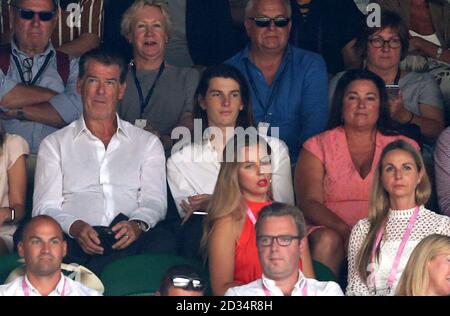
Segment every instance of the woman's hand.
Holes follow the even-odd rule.
[[[392,119],[400,123],[405,124],[410,122],[412,115],[410,111],[405,108],[403,98],[400,90],[398,96],[389,98],[388,102],[388,106],[390,114],[391,119]]]
[[[195,195],[188,197],[187,201],[183,200],[180,205],[183,210],[185,211],[186,215],[185,215],[181,224],[183,225],[189,218],[193,213],[195,211],[202,210],[206,210],[207,207],[210,199],[211,195],[207,194],[197,194],[199,195]]]

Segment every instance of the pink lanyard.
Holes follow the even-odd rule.
[[[253,213],[250,208],[247,208],[247,215],[252,223],[254,226],[256,222],[256,219]]]
[[[306,280],[304,278],[303,280],[303,284],[301,288],[302,296],[308,296],[308,292],[306,284]],[[265,285],[263,282],[263,281],[261,278],[262,287],[265,294],[265,296],[272,296],[271,292],[270,291]]]
[[[416,206],[415,210],[410,218],[409,222],[403,236],[395,258],[389,275],[387,283],[388,290],[389,292],[391,288],[395,281],[397,272],[401,257],[403,253],[406,244],[409,239],[418,216],[419,212],[419,206]],[[378,231],[376,241],[373,248],[372,253],[371,259],[372,265],[372,272],[374,272],[375,268],[374,266],[376,250],[381,241],[384,231],[384,227]],[[372,273],[372,283],[375,288],[375,273]]]
[[[28,285],[25,280],[25,275],[22,280],[22,289],[24,293],[25,296],[30,296],[30,291]],[[66,283],[66,279],[64,279],[64,283],[63,288],[61,295],[61,296],[65,296]]]

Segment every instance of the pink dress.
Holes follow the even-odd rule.
[[[323,183],[323,195],[324,205],[338,216],[352,228],[360,219],[366,218],[368,214],[369,198],[372,182],[382,151],[386,145],[395,140],[402,139],[410,143],[417,149],[419,149],[418,144],[413,140],[404,136],[386,136],[378,132],[376,136],[376,146],[370,173],[363,179],[356,169],[351,158],[344,129],[338,126],[337,128],[324,132],[307,140],[304,144],[303,147],[319,159],[324,164],[325,172]]]

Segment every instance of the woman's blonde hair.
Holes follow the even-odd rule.
[[[242,156],[242,149],[246,147],[251,147],[256,145],[261,146],[266,146],[268,155],[271,155],[271,150],[265,139],[256,133],[236,134],[227,144],[223,152],[223,159],[214,191],[209,202],[207,209],[207,214],[203,224],[203,234],[201,242],[201,247],[205,260],[207,256],[207,247],[214,225],[218,220],[227,216],[232,216],[237,223],[245,219],[246,208],[244,199],[241,191],[238,174],[239,168],[246,158]]]
[[[171,19],[168,13],[165,1],[159,0],[137,0],[127,9],[122,18],[121,25],[121,33],[127,40],[132,32],[133,22],[137,13],[141,9],[146,6],[152,6],[158,8],[161,12],[165,19],[164,24],[166,31],[169,36],[172,28],[172,24]]]
[[[421,176],[420,181],[415,190],[415,199],[416,205],[424,205],[428,200],[431,193],[431,187],[429,179],[425,169],[421,154],[410,144],[403,140],[396,140],[387,145],[382,152],[373,181],[371,193],[371,198],[369,208],[368,218],[370,225],[369,231],[358,254],[358,271],[361,278],[367,283],[367,279],[369,274],[368,267],[371,262],[372,249],[376,240],[376,236],[379,230],[384,228],[388,218],[390,205],[389,194],[385,189],[382,182],[382,175],[383,161],[387,154],[394,150],[401,150],[410,154],[413,158],[418,171]],[[379,244],[376,250],[376,260],[378,260],[379,254]]]
[[[428,263],[440,254],[450,255],[450,237],[437,234],[432,234],[423,239],[415,248],[412,252],[404,271],[401,277],[396,291],[396,295],[405,296],[425,296],[429,286],[430,280],[428,267]]]

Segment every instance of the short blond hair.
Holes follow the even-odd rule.
[[[161,12],[165,19],[164,24],[167,33],[169,36],[172,28],[172,24],[170,16],[168,13],[166,5],[164,1],[160,0],[137,0],[127,9],[123,16],[121,23],[121,33],[124,37],[128,39],[130,34],[132,31],[132,25],[138,11],[146,6],[152,6],[158,8]]]

